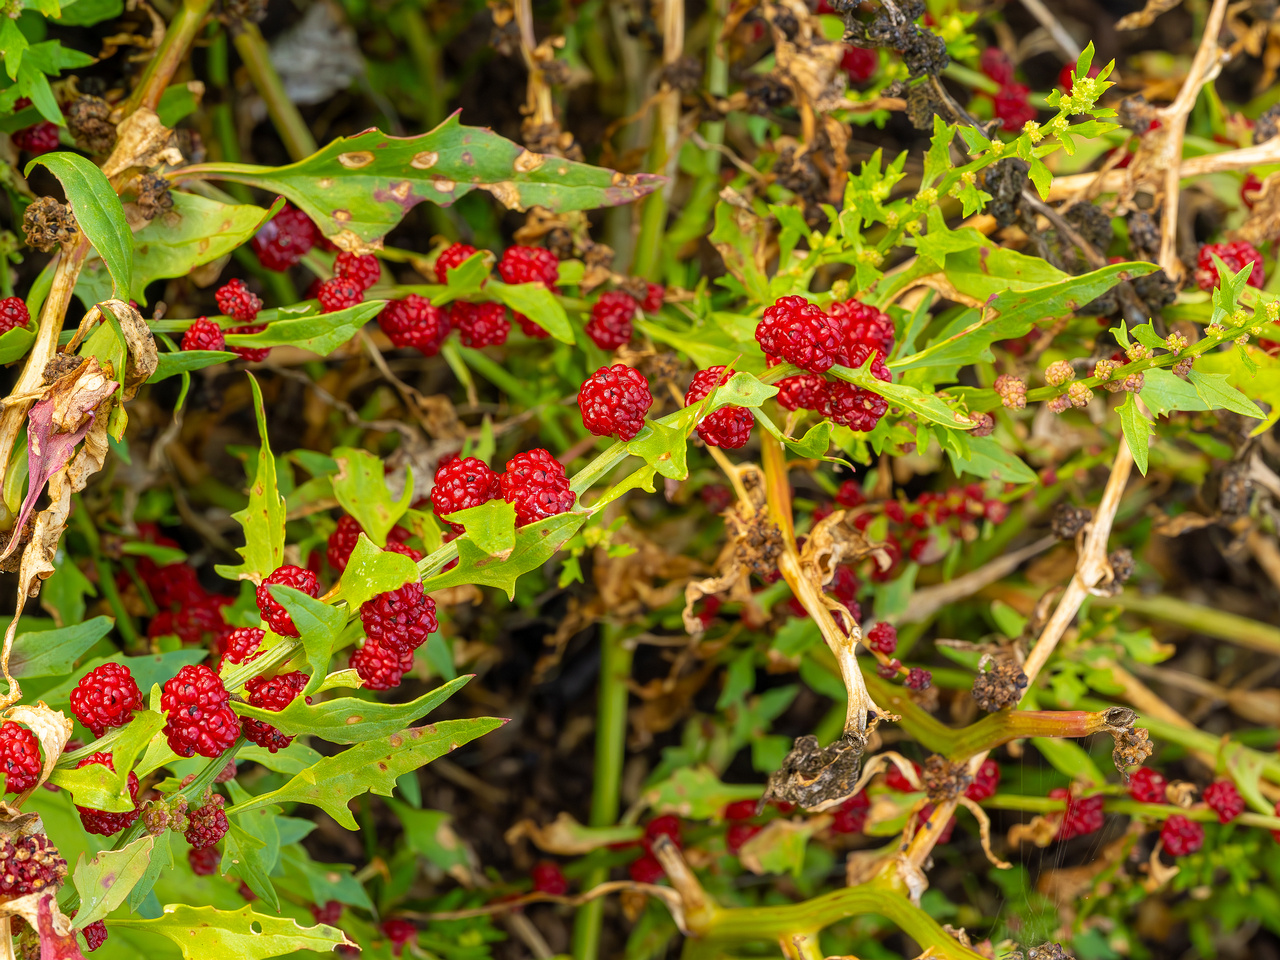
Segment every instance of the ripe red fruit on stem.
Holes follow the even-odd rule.
[[[406,672],[412,669],[414,654],[412,648],[400,653],[368,639],[360,648],[351,654],[350,667],[355,670],[364,683],[365,687],[371,690],[387,690],[398,686]]]
[[[540,282],[551,288],[558,282],[559,262],[553,253],[544,248],[524,246],[512,246],[505,250],[497,265],[497,269],[503,281],[509,284],[532,282]]]
[[[410,294],[403,299],[390,301],[377,316],[379,326],[395,346],[401,348],[413,347],[428,357],[435,356],[451,331],[451,324],[447,313],[416,294]]]
[[[213,847],[200,849],[194,848],[188,849],[188,860],[193,873],[198,876],[210,876],[217,872],[221,858],[221,852]]]
[[[398,957],[402,955],[406,945],[417,939],[417,928],[411,921],[400,918],[392,918],[383,922],[381,929],[393,946],[393,954]]]
[[[784,296],[766,309],[755,333],[756,338],[766,355],[774,356],[814,373],[823,373],[835,363],[840,340],[840,328],[820,308],[799,296]]]
[[[1167,852],[1175,858],[1199,851],[1204,843],[1204,829],[1200,824],[1179,814],[1174,814],[1166,819],[1160,830],[1160,837]]]
[[[360,286],[359,282],[351,278],[338,276],[327,280],[320,284],[317,296],[323,313],[331,313],[354,306],[362,302],[364,289]]]
[[[863,344],[880,350],[883,359],[892,352],[895,341],[895,329],[892,319],[885,313],[876,308],[855,299],[833,303],[829,309],[831,318],[840,329],[842,340],[837,356],[837,362],[846,366],[858,366],[861,362],[849,362],[849,355],[856,344]]]
[[[707,444],[727,449],[736,449],[745,445],[749,439],[754,419],[749,409],[730,405],[722,408],[702,418],[697,427],[698,436]],[[686,407],[705,399],[713,389],[726,383],[734,373],[731,369],[719,365],[710,367],[695,374],[685,395]]]
[[[233,278],[215,291],[215,300],[219,309],[227,316],[244,323],[251,323],[255,320],[263,305],[262,300],[249,290],[241,279]]]
[[[369,639],[386,649],[399,653],[415,650],[425,642],[430,634],[438,629],[435,601],[425,594],[419,581],[413,580],[396,589],[379,594],[362,604],[359,616]]]
[[[500,478],[484,462],[474,457],[460,458],[454,457],[440,465],[436,472],[430,498],[436,515],[442,518],[447,515],[465,509],[478,506],[502,496]]]
[[[467,260],[477,252],[476,248],[463,243],[453,243],[440,252],[434,265],[434,272],[438,283],[447,284],[448,280],[447,273]]]
[[[301,257],[315,245],[318,233],[314,224],[306,214],[287,202],[276,215],[260,229],[251,242],[262,266],[270,270],[283,271],[297,263]]]
[[[585,326],[585,331],[597,346],[604,350],[615,350],[630,340],[633,332],[633,321],[638,305],[634,298],[621,291],[610,291],[601,295],[591,309],[591,318]]]
[[[475,304],[463,301],[457,301],[450,308],[450,324],[459,331],[461,341],[465,346],[477,348],[502,345],[507,341],[511,325],[506,315],[507,311],[505,306],[499,303],[488,302]]]
[[[127,785],[133,805],[133,810],[118,812],[110,812],[80,806],[76,807],[85,830],[89,833],[104,836],[111,836],[133,825],[140,813],[137,807],[138,777],[130,770],[127,779]],[[114,772],[115,768],[112,753],[96,752],[77,764],[76,769],[95,764],[106,766]]]
[[[1162,804],[1167,803],[1165,788],[1167,784],[1166,779],[1158,772],[1150,768],[1141,767],[1131,774],[1128,786],[1128,793],[1135,800],[1146,803]]]
[[[865,826],[871,804],[870,798],[865,791],[860,791],[836,808],[831,827],[832,831],[838,834],[861,833]]]
[[[107,728],[124,726],[132,720],[134,711],[145,709],[143,697],[128,667],[114,662],[108,662],[96,668],[81,679],[70,694],[70,706],[77,718],[97,738],[101,737]]]
[[[14,721],[6,720],[0,726],[0,768],[5,776],[5,793],[22,793],[35,786],[39,779],[42,767],[39,741],[34,732]]]
[[[541,893],[559,896],[567,895],[569,888],[569,883],[560,867],[557,863],[543,860],[535,864],[530,872],[534,891]]]
[[[757,801],[748,799],[729,803],[723,810],[723,819],[733,821],[753,819],[756,815]]]
[[[382,269],[378,258],[373,255],[359,255],[343,251],[337,254],[334,265],[335,278],[345,278],[356,284],[362,293],[380,280]]]
[[[1245,803],[1234,783],[1225,779],[1216,781],[1204,790],[1203,797],[1207,806],[1217,814],[1220,823],[1225,824],[1239,816],[1245,809]]]
[[[995,760],[987,759],[983,763],[965,792],[965,796],[974,801],[979,803],[989,798],[995,794],[1000,780],[1000,769]]]
[[[576,502],[576,494],[572,491],[563,466],[545,449],[537,448],[517,455],[507,462],[505,471],[499,479],[504,499],[516,507],[517,524],[521,526],[571,510]]]
[[[16,295],[0,300],[0,335],[20,327],[26,327],[30,321],[29,310],[24,300]]]
[[[809,373],[785,378],[776,383],[779,391],[776,398],[780,405],[791,411],[803,409],[821,412],[828,402],[829,385],[822,375]]]
[[[1265,282],[1265,272],[1262,254],[1251,244],[1242,240],[1223,244],[1207,244],[1201,247],[1197,255],[1196,282],[1201,290],[1211,291],[1220,284],[1220,277],[1212,256],[1217,255],[1225,267],[1233,272],[1238,272],[1251,262],[1253,266],[1246,282],[1248,286],[1261,289]]]
[[[654,401],[647,379],[637,370],[621,363],[600,368],[583,383],[578,394],[578,402],[584,425],[595,436],[615,435],[626,442],[632,439],[642,430],[647,412]]]
[[[628,870],[631,879],[637,883],[656,884],[665,877],[665,873],[659,861],[651,854],[646,853],[635,860],[629,865]]]
[[[104,921],[98,920],[86,925],[81,931],[85,939],[87,948],[89,952],[95,951],[105,943],[109,935]]]
[[[851,83],[862,83],[872,78],[878,69],[879,63],[878,55],[875,50],[850,45],[846,46],[841,61],[841,68],[846,74]]]
[[[311,571],[291,565],[286,565],[279,568],[263,580],[256,590],[257,605],[263,617],[274,632],[282,636],[297,638],[300,635],[287,611],[271,594],[269,589],[270,585],[281,585],[295,588],[316,599],[320,596],[320,588],[317,576]]]
[[[763,830],[763,826],[739,822],[731,823],[726,831],[726,847],[729,853],[736,855],[746,843]]]
[[[160,705],[168,716],[164,731],[171,749],[180,756],[189,757],[195,754],[211,758],[217,757],[234,743],[240,732],[239,720],[229,705],[229,694],[220,678],[209,667],[199,664],[183,666],[176,675],[164,684]]]
[[[198,317],[188,328],[184,333],[180,347],[182,351],[199,350],[213,350],[220,351],[226,349],[225,341],[223,332],[217,323],[204,317]]]
[[[1104,822],[1103,807],[1104,798],[1100,795],[1080,798],[1071,796],[1067,788],[1053,788],[1048,795],[1052,799],[1066,799],[1066,808],[1056,836],[1056,840],[1063,841],[1094,832],[1102,828]]]
[[[882,622],[874,625],[866,634],[867,645],[870,649],[890,656],[895,652],[897,643],[897,631],[893,625]]]
[[[255,677],[246,682],[246,700],[252,706],[277,713],[290,704],[306,686],[309,677],[299,670],[270,677]],[[293,736],[284,734],[274,726],[259,719],[246,717],[242,719],[243,732],[247,739],[273,753],[288,746],[293,741]]]
[[[225,836],[229,829],[229,825],[224,809],[225,799],[219,795],[212,795],[205,804],[188,812],[188,826],[184,834],[185,839],[195,849],[206,849],[214,846]]]
[[[1008,56],[998,47],[986,47],[980,56],[980,66],[983,73],[989,78],[1002,86],[1013,81],[1014,74],[1014,65]]]

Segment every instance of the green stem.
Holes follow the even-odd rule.
[[[1231,613],[1165,595],[1145,596],[1132,590],[1127,590],[1114,597],[1094,597],[1091,602],[1099,606],[1120,608],[1129,612],[1182,627],[1192,631],[1232,642],[1272,656],[1280,655],[1280,628]]]
[[[446,99],[441,61],[441,48],[425,21],[422,11],[415,5],[409,4],[402,8],[396,21],[407,45],[422,85],[422,94],[419,102],[423,104],[425,110],[423,119],[428,127],[434,127],[444,120]]]
[[[1149,820],[1163,820],[1173,815],[1180,815],[1190,820],[1204,822],[1219,822],[1217,812],[1205,806],[1185,808],[1169,804],[1143,803],[1126,797],[1106,797],[1103,802],[1103,811]],[[1039,813],[1061,812],[1065,807],[1065,800],[1036,796],[1025,796],[997,794],[980,804],[988,808]],[[1280,829],[1280,817],[1246,812],[1237,816],[1233,821],[1242,825],[1271,830]]]
[[[269,49],[258,27],[251,23],[242,23],[242,29],[234,38],[234,43],[255,88],[266,104],[267,111],[291,158],[297,162],[317,152],[318,147],[306,122],[285,90],[282,80],[270,60]]]
[[[95,568],[98,575],[98,587],[111,609],[116,621],[116,625],[128,649],[136,650],[141,641],[136,627],[119,594],[111,568],[101,554],[100,536],[79,494],[74,497],[74,507],[72,515],[77,527],[88,543]]]
[[[211,39],[207,54],[207,66],[211,85],[219,92],[219,100],[212,108],[212,120],[221,160],[228,162],[240,162],[241,156],[238,133],[230,100],[231,90],[229,71],[229,48],[226,31],[219,28]],[[227,187],[227,192],[241,203],[251,203],[253,198],[247,186],[232,181]]]
[[[602,653],[597,720],[594,778],[589,824],[594,827],[610,826],[617,822],[620,804],[620,787],[625,750],[628,690],[633,655],[617,626],[606,622],[601,626],[601,643]],[[573,936],[573,960],[596,960],[599,954],[604,904],[603,898],[597,898],[580,908],[575,917]],[[608,868],[596,867],[583,879],[583,889],[590,889],[608,880]]]
[[[168,26],[160,45],[148,63],[141,78],[123,107],[122,114],[127,117],[140,108],[156,110],[162,95],[173,75],[185,59],[211,5],[213,0],[186,0]]]

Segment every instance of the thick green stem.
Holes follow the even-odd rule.
[[[1185,808],[1169,804],[1144,803],[1124,797],[1106,797],[1103,802],[1104,811],[1152,821],[1163,820],[1175,814],[1194,821],[1209,822],[1219,822],[1219,817],[1215,811],[1206,806]],[[1059,812],[1065,809],[1065,801],[1046,797],[997,794],[982,803],[983,807],[997,809],[1041,813]],[[1241,825],[1271,830],[1280,829],[1280,817],[1248,812],[1237,815],[1233,822]]]
[[[421,9],[411,4],[403,6],[395,19],[406,43],[422,84],[420,102],[424,109],[424,121],[429,128],[438,125],[445,117],[446,102],[445,83],[441,63],[441,46],[428,27]]]
[[[317,145],[308,125],[286,92],[281,78],[271,62],[268,46],[256,24],[244,23],[241,30],[234,38],[234,43],[255,88],[266,104],[268,114],[292,160],[299,161],[316,152]]]
[[[606,622],[601,627],[602,654],[599,692],[593,789],[589,823],[593,826],[611,826],[618,820],[620,802],[620,787],[625,751],[628,689],[633,651],[626,645],[620,629]],[[598,898],[580,908],[576,914],[573,935],[573,960],[594,960],[599,956],[600,936],[603,918],[604,899]],[[590,889],[608,880],[608,868],[598,867],[584,878],[583,889]]]
[[[1133,590],[1127,590],[1115,597],[1094,597],[1092,603],[1099,606],[1118,607],[1135,614],[1183,627],[1192,631],[1232,642],[1272,656],[1280,655],[1280,628],[1206,606],[1192,603],[1166,595],[1144,596]]]
[[[212,0],[185,0],[171,22],[159,47],[147,65],[139,82],[124,105],[122,112],[126,118],[140,108],[157,109],[162,95],[174,74],[188,56],[189,49],[198,33],[212,4]]]

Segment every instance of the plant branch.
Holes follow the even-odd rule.
[[[179,7],[160,44],[149,61],[140,80],[123,106],[121,113],[126,117],[143,108],[154,111],[158,108],[160,99],[175,73],[187,57],[190,48],[202,26],[214,0],[185,0]]]
[[[945,607],[974,595],[985,588],[1009,575],[1026,561],[1046,551],[1059,541],[1055,536],[1047,536],[1030,544],[999,556],[979,568],[952,580],[916,590],[909,598],[905,614],[899,619],[899,623],[919,622],[927,620]]]
[[[255,88],[265,103],[268,114],[292,160],[299,161],[315,153],[318,147],[309,127],[285,89],[283,83],[270,58],[270,50],[257,25],[245,21],[234,37],[234,43]]]

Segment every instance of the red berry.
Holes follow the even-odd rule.
[[[192,322],[184,334],[180,347],[182,351],[199,350],[210,350],[221,351],[226,349],[225,341],[223,332],[216,322],[209,320],[205,317],[201,317]]]
[[[383,549],[387,552],[393,552],[408,557],[416,563],[424,558],[424,554],[403,543],[394,541],[389,541],[387,545]]]
[[[411,921],[400,918],[393,918],[382,922],[382,931],[393,945],[393,955],[401,956],[406,945],[417,938],[417,928]]]
[[[85,926],[80,932],[84,936],[89,953],[95,951],[105,943],[108,938],[108,931],[104,921],[98,920]]]
[[[200,849],[192,848],[188,850],[188,856],[189,864],[194,874],[198,876],[208,876],[213,875],[217,872],[221,858],[221,852],[214,847]]]
[[[252,241],[252,246],[263,267],[276,271],[284,271],[298,262],[301,257],[315,245],[318,233],[315,225],[305,213],[293,206],[286,203],[276,215],[258,231]]]
[[[920,668],[910,668],[908,675],[904,682],[907,687],[914,690],[921,691],[928,689],[932,683],[932,677],[930,671]]]
[[[270,354],[270,347],[259,347],[231,346],[230,348],[238,357],[247,362],[264,362]],[[266,324],[258,324],[232,327],[224,332],[228,334],[250,335],[266,331]]]
[[[726,406],[703,418],[696,428],[699,436],[707,445],[730,449],[742,448],[749,439],[754,419],[749,409],[737,406]],[[702,400],[716,387],[723,385],[734,374],[731,369],[719,365],[710,367],[695,374],[686,393],[685,401],[686,407]]]
[[[360,255],[342,251],[337,254],[333,267],[335,278],[343,278],[353,281],[362,292],[367,290],[381,279],[382,268],[378,258],[373,255]]]
[[[349,515],[344,514],[338,521],[335,530],[329,537],[327,542],[326,557],[330,566],[339,573],[343,572],[362,532],[359,522]]]
[[[138,777],[130,770],[127,779],[127,785],[134,808],[124,812],[108,812],[76,805],[84,829],[89,833],[104,836],[111,836],[133,825],[140,813],[137,807]],[[92,764],[101,764],[115,771],[112,753],[96,752],[76,764],[76,770]]]
[[[868,432],[874,429],[888,409],[888,403],[884,398],[873,392],[844,381],[837,381],[831,384],[824,402],[822,414],[837,424],[861,432]]]
[[[367,640],[360,648],[351,654],[350,667],[355,670],[364,683],[365,687],[371,690],[387,690],[398,686],[404,674],[413,668],[413,650],[409,649],[401,653],[388,649],[371,640]]]
[[[851,83],[864,83],[876,74],[879,66],[879,58],[875,50],[850,45],[845,47],[841,62],[841,68],[846,74]]]
[[[507,462],[505,471],[499,479],[504,499],[516,507],[517,524],[521,526],[571,510],[576,502],[576,494],[572,491],[563,466],[546,449],[537,448],[517,455]]]
[[[989,759],[984,761],[965,792],[965,796],[974,801],[980,803],[994,795],[1000,782],[1000,769],[996,761]]]
[[[551,861],[540,861],[534,865],[531,871],[531,877],[534,891],[541,893],[558,896],[562,896],[568,893],[569,883],[559,865]]]
[[[842,342],[837,361],[846,366],[857,366],[861,363],[846,362],[854,345],[860,343],[879,349],[884,357],[892,352],[895,340],[895,329],[892,319],[885,313],[870,305],[852,299],[847,301],[833,303],[829,309],[831,318],[840,327]]]
[[[205,592],[198,580],[197,571],[183,562],[168,564],[162,567],[155,567],[148,558],[143,557],[139,562],[138,569],[158,607],[162,609],[167,609],[178,603],[186,602],[193,596],[202,596]]]
[[[984,502],[983,507],[983,515],[994,524],[1002,523],[1007,517],[1010,511],[1009,506],[1002,501],[992,499]]]
[[[601,295],[591,309],[591,318],[584,330],[597,346],[604,350],[615,350],[631,340],[633,329],[633,321],[638,305],[630,295],[620,291],[610,291]]]
[[[855,480],[847,480],[842,482],[835,496],[835,502],[846,509],[852,509],[866,502],[866,497],[860,485]]]
[[[221,635],[228,628],[221,610],[231,599],[223,596],[197,596],[173,611],[165,610],[158,613],[148,626],[148,637],[153,638],[168,635],[176,635],[186,646],[200,645]]]
[[[291,565],[285,565],[274,571],[256,589],[256,599],[260,612],[272,630],[281,636],[296,637],[300,635],[285,608],[274,599],[269,590],[270,585],[282,585],[294,588],[314,598],[318,598],[321,592],[317,576],[313,572]]]
[[[875,378],[888,383],[893,379],[891,373],[884,363],[885,354],[878,345],[860,341],[845,344],[842,350],[841,358],[845,361],[844,365],[856,369],[863,367],[870,360],[869,371]]]
[[[662,308],[664,301],[666,292],[664,286],[654,283],[647,283],[645,296],[641,304],[641,309],[647,313],[657,312]]]
[[[335,277],[321,283],[316,295],[323,313],[330,313],[352,307],[362,302],[363,298],[363,290],[355,279],[344,277]]]
[[[508,284],[516,284],[530,282],[540,282],[552,288],[559,280],[559,263],[555,255],[545,248],[522,246],[512,246],[505,250],[497,265],[497,269],[504,282]]]
[[[665,877],[665,872],[657,859],[650,854],[646,853],[638,858],[629,865],[628,870],[631,878],[635,883],[656,884]]]
[[[229,825],[224,809],[224,797],[214,794],[204,805],[188,811],[188,826],[183,836],[194,849],[206,849],[214,846],[225,836],[229,829]]]
[[[451,330],[450,319],[445,311],[431,304],[429,300],[415,294],[410,294],[403,299],[390,301],[378,315],[379,326],[397,348],[415,348],[428,357],[435,356]]]
[[[724,820],[736,821],[753,819],[756,815],[757,801],[748,799],[729,803],[723,811]]]
[[[1104,798],[1100,795],[1081,798],[1073,797],[1066,788],[1053,788],[1048,795],[1052,799],[1066,799],[1066,807],[1055,839],[1064,841],[1100,830],[1104,823],[1103,806]]]
[[[39,779],[42,767],[39,742],[34,732],[14,721],[6,720],[0,727],[0,768],[5,776],[5,792],[19,794],[35,786]]]
[[[306,686],[309,677],[299,670],[271,677],[254,677],[245,684],[247,695],[246,700],[252,706],[275,712],[282,710],[292,702]],[[293,736],[284,734],[272,725],[254,718],[242,718],[243,732],[247,739],[273,753],[288,746],[293,741]]]
[[[506,315],[506,307],[499,303],[488,302],[475,304],[463,301],[456,301],[450,309],[450,325],[459,330],[460,338],[465,346],[479,348],[502,345],[507,340],[511,325]]]
[[[1248,209],[1253,209],[1255,203],[1263,187],[1263,183],[1256,174],[1251,171],[1246,174],[1243,181],[1240,192],[1241,200]]]
[[[649,384],[644,375],[634,368],[621,364],[601,367],[583,383],[578,394],[578,403],[584,425],[594,436],[616,435],[624,441],[632,440],[644,425],[645,417],[653,402]]]
[[[335,900],[329,900],[323,905],[313,904],[310,909],[317,923],[331,926],[335,926],[341,918],[343,910],[343,904]]]
[[[890,656],[895,652],[897,643],[897,635],[896,628],[888,623],[881,622],[874,625],[866,634],[867,644],[870,649]]]
[[[1245,809],[1245,803],[1234,783],[1229,780],[1217,780],[1204,790],[1203,797],[1208,807],[1216,813],[1220,823],[1225,824],[1239,816]]]
[[[460,458],[454,457],[438,467],[430,497],[435,513],[440,517],[465,509],[475,507],[502,496],[502,490],[499,475],[495,473],[482,461],[475,457]]]
[[[1214,253],[1221,259],[1225,267],[1233,272],[1238,272],[1251,262],[1253,267],[1246,281],[1247,285],[1261,289],[1266,279],[1262,254],[1251,244],[1245,241],[1236,241],[1231,243],[1215,244],[1206,244],[1200,248],[1197,258],[1196,281],[1201,290],[1210,291],[1219,285],[1220,278],[1213,260]]]
[[[989,78],[999,84],[1004,85],[1009,83],[1013,80],[1014,72],[1014,65],[1007,55],[1000,49],[996,47],[986,47],[980,57],[980,66],[983,73]]]
[[[870,798],[865,791],[860,791],[839,806],[834,813],[832,825],[833,832],[840,834],[860,833],[864,830],[871,804]]]
[[[234,743],[240,732],[239,719],[229,706],[229,695],[221,679],[209,667],[202,665],[188,665],[181,668],[177,675],[165,683],[162,691],[161,706],[168,716],[164,731],[171,749],[180,756],[190,757],[196,754],[210,758],[217,757]]]
[[[259,628],[241,627],[231,631],[224,636],[222,643],[222,652],[219,668],[225,663],[240,664],[252,661],[261,655],[260,645],[265,636],[265,632]]]
[[[546,330],[522,313],[513,312],[513,317],[520,326],[522,331],[526,336],[537,339],[547,339],[550,335]]]
[[[1141,767],[1131,774],[1128,786],[1128,793],[1135,800],[1146,803],[1163,804],[1167,802],[1165,789],[1168,782],[1159,772],[1149,768]]]
[[[141,692],[128,667],[114,662],[106,662],[81,678],[70,694],[70,706],[77,719],[97,738],[101,737],[107,728],[125,726],[132,720],[134,711],[144,710],[144,702]]]
[[[457,267],[478,252],[476,248],[462,243],[453,243],[439,254],[434,265],[434,272],[439,284],[448,284],[447,271]]]
[[[7,901],[42,891],[55,893],[66,877],[67,867],[65,859],[61,857],[56,847],[43,832],[20,837],[16,835],[0,840],[0,862],[5,863],[5,869],[0,874],[0,900]]]
[[[1027,122],[1035,120],[1038,113],[1029,100],[1030,89],[1022,84],[1008,82],[994,98],[994,116],[1001,121],[1004,129],[1011,131],[1020,131]]]
[[[726,831],[726,847],[729,853],[736,855],[746,843],[763,830],[763,826],[739,822],[731,824]]]
[[[835,363],[840,339],[839,326],[818,307],[800,296],[784,296],[766,309],[755,333],[757,341],[767,355],[779,358],[814,373],[823,373]]]
[[[425,642],[430,634],[438,629],[434,600],[425,594],[419,581],[413,580],[394,590],[379,594],[361,605],[360,618],[369,639],[386,649],[399,653],[415,650]]]
[[[17,131],[11,135],[12,141],[17,148],[38,156],[56,150],[60,147],[59,131],[57,125],[51,122],[43,120],[30,126]]]
[[[30,316],[26,303],[22,298],[15,296],[0,299],[0,335],[20,327],[26,327],[30,321]]]
[[[252,323],[256,318],[263,305],[262,300],[248,289],[241,279],[233,278],[215,291],[215,300],[219,309],[227,316],[244,323]]]
[[[1200,824],[1179,814],[1174,814],[1167,818],[1161,828],[1160,837],[1167,852],[1174,857],[1178,857],[1194,853],[1202,848],[1204,840],[1204,829]]]
[[[679,818],[673,815],[663,815],[654,818],[647,824],[642,842],[646,850],[652,851],[653,842],[660,836],[667,836],[678,847],[682,847],[681,826]]]
[[[777,382],[778,392],[776,399],[785,409],[793,411],[803,409],[821,412],[826,405],[829,388],[827,381],[819,374],[808,373],[785,378]]]
[[[888,766],[885,777],[885,784],[888,788],[897,792],[908,793],[915,792],[920,789],[913,785],[909,779],[895,763]],[[913,761],[912,765],[918,778],[922,771],[919,764]]]

